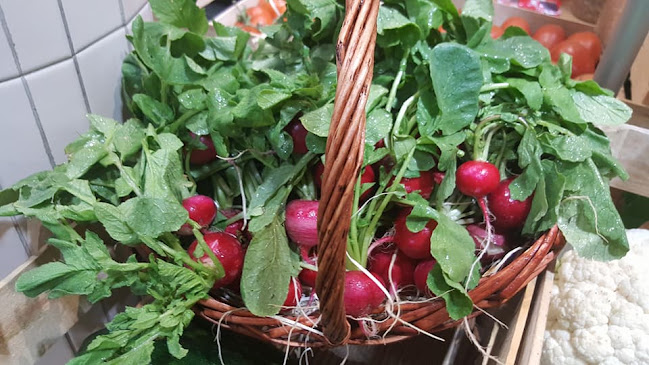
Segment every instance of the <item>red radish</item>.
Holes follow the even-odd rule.
[[[511,196],[509,186],[513,180],[512,178],[501,181],[497,188],[488,195],[488,206],[490,211],[495,218],[493,225],[498,228],[503,229],[520,229],[524,224],[530,211],[532,203],[533,195],[522,201],[515,200]]]
[[[298,277],[302,284],[313,288],[315,287],[316,278],[317,276],[317,272],[309,269],[303,268],[300,273]]]
[[[386,140],[382,139],[377,142],[376,142],[374,146],[377,150],[379,148],[383,148],[387,145],[385,145],[385,141]]]
[[[504,256],[506,252],[506,238],[503,234],[493,233],[491,239],[491,241],[481,259],[481,263],[484,265],[488,264]],[[472,224],[465,227],[473,239],[476,245],[476,250],[479,252],[485,249],[485,244],[488,233],[483,227],[475,224]]]
[[[376,182],[376,178],[374,170],[370,166],[366,166],[363,171],[360,180],[361,184],[361,188],[362,188],[362,184],[370,183],[374,183]],[[375,187],[371,187],[363,192],[360,197],[360,201],[364,201],[370,198]]]
[[[346,314],[355,317],[359,317],[366,316],[381,304],[386,297],[383,291],[377,286],[375,282],[364,273],[360,271],[348,271],[345,276],[344,295],[344,305]],[[373,274],[376,279],[383,284],[380,278]]]
[[[214,283],[213,289],[225,286],[233,282],[239,278],[241,274],[244,261],[244,251],[239,241],[233,235],[222,232],[211,232],[204,235],[204,238],[208,246],[212,251],[220,262],[223,267],[225,272],[225,276]],[[197,260],[194,254],[199,242],[196,239],[189,247],[188,252],[193,259]],[[199,260],[205,264],[209,265],[213,263],[206,252]]]
[[[189,214],[189,218],[199,224],[203,228],[207,228],[214,219],[216,215],[216,207],[214,201],[209,197],[202,195],[195,195],[183,200],[182,204]],[[192,235],[192,227],[186,223],[178,231],[179,234],[184,235]]]
[[[393,157],[389,155],[387,155],[377,162],[372,165],[373,169],[375,170],[375,174],[379,174],[381,166],[382,167],[383,167],[385,171],[386,172],[390,172],[393,168],[395,164],[395,161]]]
[[[293,200],[286,205],[286,220],[285,224],[287,233],[290,239],[299,245],[310,247],[317,245],[318,241],[317,224],[317,214],[319,203],[318,201],[298,200]]]
[[[361,184],[372,183],[376,182],[376,178],[374,170],[370,166],[366,166],[363,170],[361,177]],[[314,181],[317,187],[321,189],[322,181],[322,175],[324,172],[324,165],[319,161],[314,168]],[[371,196],[373,188],[365,190],[361,195],[360,200],[362,201],[366,200]]]
[[[500,179],[500,172],[496,166],[486,161],[472,160],[464,163],[459,167],[456,173],[456,184],[459,190],[465,195],[476,198],[484,216],[486,228],[488,232],[492,230],[490,215],[486,201],[486,196],[498,187]]]
[[[283,307],[296,307],[299,301],[302,296],[302,287],[299,281],[295,280],[296,279],[291,278],[289,283],[289,287],[288,292],[286,299],[283,304]]]
[[[243,229],[243,218],[228,225],[224,230],[224,232],[234,235],[235,237],[239,237],[243,236],[248,239],[250,239],[248,231]],[[224,215],[227,219],[231,218],[242,212],[237,209],[224,209],[219,212]]]
[[[419,262],[415,268],[413,273],[415,285],[421,294],[428,296],[433,296],[429,288],[428,289],[427,281],[428,275],[436,263],[436,259],[430,259]]]
[[[445,173],[440,171],[434,171],[433,174],[433,179],[436,185],[440,185],[442,182],[445,176]]]
[[[483,197],[495,190],[499,183],[500,179],[500,174],[498,168],[494,165],[486,161],[471,160],[464,163],[459,167],[456,173],[456,184],[459,190],[465,195],[477,198]]]
[[[308,132],[301,123],[299,119],[295,118],[289,123],[285,129],[291,136],[293,140],[293,152],[300,154],[306,154],[308,151],[305,140]]]
[[[392,282],[395,286],[390,288],[392,293],[396,292],[396,289],[414,284],[413,273],[415,266],[415,262],[401,253],[400,251],[396,253],[395,261],[392,269],[391,276],[389,269],[395,250],[383,251],[379,249],[374,251],[370,257],[368,263],[368,270],[377,275],[388,285]]]
[[[298,277],[302,284],[314,288],[316,280],[317,275],[317,271],[312,270],[303,268],[300,273]],[[315,250],[315,247],[310,247],[300,246],[300,253],[303,260],[307,263],[312,265],[316,265],[317,261],[317,256],[311,254],[310,250],[311,251]]]
[[[395,228],[394,241],[398,248],[407,256],[414,259],[423,259],[431,257],[430,248],[430,241],[433,231],[437,227],[437,222],[433,220],[430,220],[421,231],[415,233],[410,231],[406,225],[406,220],[412,209],[409,208],[401,210],[395,221]]]
[[[211,137],[208,135],[203,135],[198,138],[199,142],[207,147],[204,149],[193,149],[190,153],[190,163],[194,164],[199,165],[205,164],[214,160],[217,158],[215,147]],[[193,138],[197,136],[192,133]]]
[[[435,181],[434,176],[434,172],[431,170],[427,171],[420,171],[420,176],[413,178],[403,178],[400,180],[400,184],[404,185],[406,192],[410,193],[418,190],[420,194],[424,199],[428,199],[432,193]]]

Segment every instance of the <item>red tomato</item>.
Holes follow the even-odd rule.
[[[258,6],[256,7],[251,7],[246,10],[249,20],[250,25],[257,26],[264,26],[269,25],[273,23],[276,15],[272,11],[268,11],[265,7]]]
[[[236,22],[235,25],[236,26],[249,33],[254,34],[261,34],[261,32],[257,29],[251,26],[246,25],[240,22]]]
[[[552,61],[557,62],[562,52],[572,56],[572,78],[585,74],[594,73],[595,69],[595,62],[592,58],[590,52],[583,46],[568,39],[557,44],[550,50]]]
[[[519,27],[529,34],[531,33],[531,29],[529,23],[524,19],[520,17],[509,17],[501,26],[504,32],[508,27],[513,26]]]
[[[502,27],[495,25],[493,25],[491,31],[491,37],[494,39],[496,39],[500,37],[504,33],[504,29]]]
[[[593,80],[594,74],[590,73],[586,74],[583,74],[579,76],[575,77],[574,76],[574,80],[583,81],[589,80]]]
[[[597,63],[600,57],[602,50],[602,45],[600,40],[598,36],[592,32],[586,31],[573,34],[567,39],[581,45],[588,50],[592,58],[594,63]]]
[[[264,8],[268,13],[273,14],[274,18],[278,17],[278,15],[273,8],[273,4],[279,13],[279,15],[283,14],[286,10],[286,1],[284,0],[271,0],[267,1],[263,0],[260,0],[259,5],[257,6]]]
[[[544,46],[548,49],[551,49],[555,45],[564,40],[566,36],[564,29],[560,26],[555,24],[547,24],[542,26],[534,33],[533,38]]]

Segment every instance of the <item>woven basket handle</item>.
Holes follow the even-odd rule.
[[[316,290],[320,299],[321,322],[325,336],[332,346],[346,343],[350,335],[350,325],[346,319],[343,301],[346,251],[354,193],[354,188],[363,160],[365,133],[365,109],[373,72],[376,35],[376,25],[380,0],[347,0],[345,16],[339,36],[336,51],[338,80],[332,119],[326,147],[326,159],[318,215],[319,248],[318,253],[318,272],[316,284]]]

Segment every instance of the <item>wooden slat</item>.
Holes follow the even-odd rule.
[[[516,314],[510,323],[508,324],[509,328],[506,334],[497,354],[497,358],[504,364],[508,365],[512,365],[516,364],[516,358],[517,358],[528,316],[534,296],[535,289],[538,278],[534,278],[527,286],[523,294],[522,300],[516,311]],[[490,363],[495,363],[494,361],[490,361]]]
[[[80,309],[80,300],[78,296],[71,296],[49,301],[45,294],[35,298],[28,298],[24,294],[15,292],[15,282],[22,273],[44,263],[58,259],[58,251],[52,247],[45,246],[41,251],[40,255],[32,257],[0,282],[0,296],[2,305],[0,305],[0,364],[6,365],[21,364],[33,364],[78,321]]]
[[[548,314],[554,277],[554,273],[546,269],[537,279],[537,289],[533,299],[533,303],[527,321],[518,357],[517,364],[538,365],[540,361],[543,344],[544,335]]]

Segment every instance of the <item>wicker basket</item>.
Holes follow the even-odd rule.
[[[347,0],[346,13],[336,48],[338,79],[334,109],[326,150],[327,157],[323,178],[318,216],[319,243],[318,248],[318,271],[316,289],[319,299],[319,311],[306,316],[296,317],[257,317],[244,308],[239,308],[216,298],[201,301],[196,309],[201,317],[231,330],[277,344],[301,347],[317,347],[350,344],[370,345],[392,343],[417,335],[422,331],[435,332],[456,326],[461,322],[451,320],[442,299],[403,304],[393,310],[400,312],[399,321],[385,315],[377,326],[379,337],[370,339],[361,328],[351,323],[346,317],[343,302],[345,267],[345,254],[353,200],[353,187],[362,163],[365,128],[365,107],[372,78],[379,0]],[[495,274],[482,277],[477,287],[469,292],[474,304],[481,309],[499,306],[506,302],[546,268],[555,257],[555,253],[563,244],[563,239],[556,225],[506,266]],[[386,309],[382,307],[374,311],[379,318]],[[477,309],[471,316],[483,313]]]

